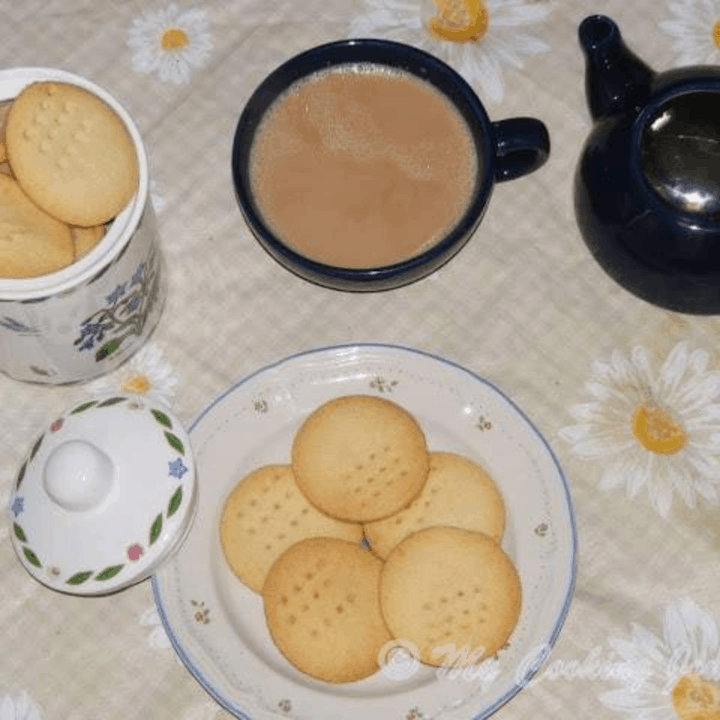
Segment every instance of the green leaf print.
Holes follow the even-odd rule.
[[[98,404],[98,408],[104,407],[108,407],[117,404],[126,400],[126,398],[122,397],[113,397],[115,398],[110,398]]]
[[[162,530],[163,521],[161,513],[156,518],[151,527],[149,537],[149,544],[151,545],[155,543],[159,536]]]
[[[176,450],[182,454],[184,454],[184,448],[183,444],[179,438],[173,434],[169,432],[165,432],[165,435],[170,445]]]
[[[180,505],[182,501],[182,488],[183,487],[179,486],[171,498],[168,507],[167,514],[168,519],[176,512]]]
[[[114,566],[110,566],[99,573],[95,576],[95,580],[100,581],[105,581],[117,575],[124,566],[123,564]]]
[[[73,410],[72,409],[71,414],[76,414],[84,411],[94,406],[98,402],[95,400],[84,403]]]
[[[66,583],[72,585],[76,586],[81,584],[87,581],[92,575],[92,571],[84,571],[75,574],[66,581]]]
[[[35,566],[39,568],[42,566],[39,560],[35,554],[28,548],[24,546],[23,552],[28,561]]]
[[[30,461],[34,458],[38,451],[40,447],[44,437],[44,435],[41,435],[36,442],[33,447],[30,454]]]
[[[96,353],[96,361],[100,361],[104,359],[117,350],[120,345],[120,342],[116,340],[112,340],[107,343],[98,349]]]
[[[20,486],[24,478],[27,466],[27,462],[22,465],[22,466],[18,474],[18,476],[16,482],[16,491]]]
[[[168,416],[164,413],[158,410],[153,409],[151,411],[156,420],[161,424],[168,428],[172,428],[172,424]]]

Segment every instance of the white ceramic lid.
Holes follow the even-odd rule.
[[[58,417],[34,442],[16,478],[9,508],[13,545],[22,564],[36,579],[55,590],[78,595],[100,595],[116,591],[148,577],[177,549],[189,529],[195,506],[195,472],[189,438],[183,427],[167,408],[133,394],[116,393],[79,404]]]

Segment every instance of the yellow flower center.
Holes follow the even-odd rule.
[[[435,38],[459,42],[477,42],[485,36],[488,30],[489,22],[489,12],[483,0],[433,0],[437,8],[437,15],[428,22],[428,29]]]
[[[146,377],[140,373],[130,378],[121,385],[121,389],[125,391],[141,394],[146,392],[151,388],[150,383]]]
[[[184,31],[178,28],[171,28],[165,31],[164,31],[161,37],[161,45],[163,49],[168,50],[178,49],[184,47],[189,44],[190,39]]]
[[[684,447],[687,441],[687,436],[684,430],[670,415],[667,411],[656,407],[640,406],[635,409],[631,423],[631,429],[633,434],[643,447],[652,452],[668,455],[676,453]]]
[[[720,20],[713,25],[712,33],[713,41],[717,48],[720,49]]]
[[[703,679],[696,673],[680,676],[672,691],[672,706],[680,720],[720,720],[720,705],[718,705],[718,691],[716,687]]]

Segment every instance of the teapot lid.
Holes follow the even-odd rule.
[[[170,411],[131,393],[116,393],[78,404],[55,419],[33,443],[19,471],[8,508],[13,546],[21,563],[34,578],[53,589],[76,595],[99,595],[117,591],[148,577],[180,544],[191,524],[195,502],[195,471],[188,434]]]

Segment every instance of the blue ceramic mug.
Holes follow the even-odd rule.
[[[283,266],[306,280],[330,288],[348,291],[376,291],[396,288],[426,277],[452,258],[474,234],[485,212],[495,183],[514,179],[538,169],[549,158],[550,142],[546,127],[539,119],[520,117],[492,122],[475,92],[457,72],[431,54],[403,44],[379,39],[359,39],[332,42],[306,51],[292,58],[273,71],[257,88],[248,100],[237,125],[232,152],[232,172],[237,199],[248,226],[261,245]],[[360,65],[405,72],[431,85],[448,99],[467,125],[473,140],[477,171],[472,195],[460,218],[441,239],[415,255],[396,263],[379,267],[337,267],[304,255],[294,249],[273,231],[259,209],[253,194],[251,183],[253,144],[259,128],[272,105],[294,85],[316,73]]]

